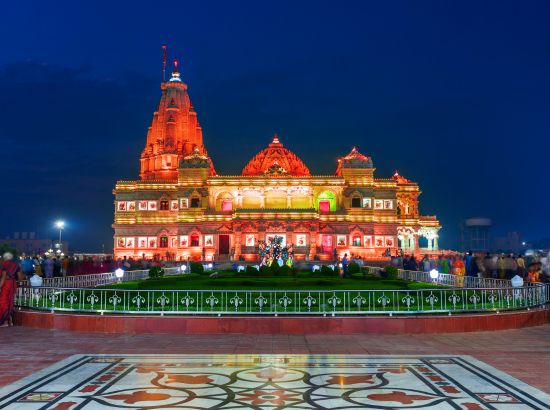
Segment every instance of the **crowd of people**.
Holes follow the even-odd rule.
[[[550,254],[546,258],[534,253],[527,256],[523,255],[505,254],[475,253],[471,252],[464,254],[453,253],[455,254],[426,255],[418,259],[413,255],[408,255],[400,253],[391,256],[391,265],[405,270],[429,272],[434,269],[441,273],[484,278],[509,279],[517,275],[522,278],[528,283],[550,283]]]

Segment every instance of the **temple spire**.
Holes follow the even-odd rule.
[[[174,66],[171,79],[169,80],[172,81],[180,81],[181,83],[180,75],[178,67],[179,63],[177,59],[174,59],[173,64]]]

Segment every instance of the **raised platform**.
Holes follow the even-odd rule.
[[[525,311],[485,314],[444,315],[424,316],[394,316],[328,317],[298,316],[286,317],[224,316],[220,317],[190,316],[172,316],[106,315],[102,316],[96,315],[53,313],[21,310],[16,313],[16,325],[38,328],[93,332],[128,334],[159,333],[184,334],[225,334],[229,333],[254,334],[366,334],[448,333],[503,330],[543,325],[550,322],[550,309],[533,309]]]

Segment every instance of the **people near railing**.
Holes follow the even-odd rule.
[[[428,273],[431,271],[432,267],[429,257],[427,254],[425,254],[421,262],[421,267],[424,272]]]
[[[419,267],[418,268],[418,263],[416,259],[415,255],[410,255],[412,256],[405,255],[403,259],[403,269],[410,271],[417,271]]]
[[[448,274],[450,273],[450,266],[449,261],[446,256],[445,258],[443,255],[439,255],[437,265],[438,263],[438,268],[437,268],[439,273]]]
[[[13,325],[13,317],[15,309],[15,296],[17,288],[17,281],[26,279],[20,268],[19,264],[13,260],[13,255],[7,251],[3,256],[3,262],[0,268],[0,327],[11,326]]]
[[[531,263],[528,268],[527,277],[527,283],[532,285],[533,284],[540,283],[541,281],[541,270],[539,270],[538,264],[536,261],[535,263]]]

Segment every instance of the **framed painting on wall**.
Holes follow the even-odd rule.
[[[346,235],[337,235],[337,246],[339,247],[346,246],[347,242],[347,238]]]
[[[375,247],[384,247],[385,245],[385,238],[382,236],[375,236]]]
[[[373,247],[373,237],[369,235],[367,235],[363,237],[364,245],[362,246],[367,247]]]
[[[188,235],[181,235],[180,238],[180,247],[188,247],[189,241]]]
[[[157,246],[157,238],[155,237],[148,237],[148,244],[149,248],[156,248]]]
[[[213,241],[213,235],[205,235],[204,238],[204,246],[207,247],[212,247],[214,246]]]
[[[128,202],[127,203],[127,210],[132,212],[135,211],[136,207],[135,201],[130,201]]]
[[[138,210],[140,211],[144,211],[148,210],[147,203],[147,201],[139,201],[138,204]]]
[[[306,246],[306,234],[297,234],[296,237],[296,246],[297,246],[301,247]]]
[[[133,237],[127,237],[126,240],[126,247],[129,248],[134,248],[135,244],[135,241]]]
[[[246,234],[245,237],[245,246],[250,247],[251,247],[255,246],[255,235],[253,234]]]
[[[170,239],[170,247],[173,248],[177,248],[178,246],[178,237],[176,236],[171,236]]]
[[[138,240],[138,248],[147,248],[147,237],[139,237]]]
[[[156,211],[157,209],[157,202],[155,201],[148,201],[148,210],[152,211]]]
[[[125,248],[126,244],[126,239],[123,237],[119,237],[117,240],[117,247],[120,248]]]
[[[376,200],[378,199],[374,200],[374,209],[383,209],[383,200]]]

